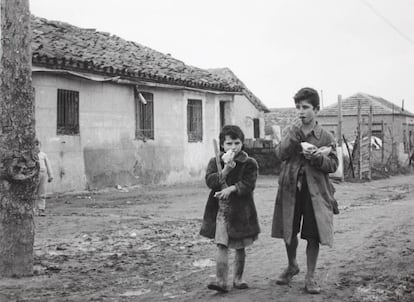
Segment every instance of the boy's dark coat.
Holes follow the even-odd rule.
[[[228,223],[228,234],[230,238],[236,239],[240,239],[257,236],[260,232],[260,229],[256,210],[253,197],[253,192],[256,183],[258,167],[257,163],[254,159],[249,157],[245,152],[242,151],[235,157],[236,167],[227,175],[226,182],[228,186],[235,185],[237,190],[229,196],[227,211],[225,213]],[[204,212],[203,223],[199,234],[208,238],[215,238],[216,218],[218,210],[218,199],[214,197],[215,192],[220,191],[221,187],[217,168],[215,158],[212,158],[209,162],[207,169],[205,178],[207,186],[211,189]],[[225,163],[221,162],[223,168]]]

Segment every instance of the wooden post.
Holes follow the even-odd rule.
[[[384,157],[385,141],[385,131],[384,122],[382,119],[381,126],[382,140],[381,157],[381,165],[385,164],[384,163]]]
[[[362,143],[362,131],[361,112],[361,102],[362,101],[358,100],[357,113],[357,121],[358,127],[357,125],[358,133],[358,152],[358,170],[359,178],[361,181],[362,177],[362,173],[361,171],[362,165],[362,147],[361,149]]]
[[[373,110],[372,105],[370,105],[369,115],[368,120],[368,158],[369,162],[368,179],[371,180],[372,174],[372,149],[371,145],[372,131]]]
[[[34,232],[33,210],[38,172],[37,154],[34,150],[35,129],[34,124],[34,107],[33,92],[31,82],[30,14],[28,0],[0,0],[1,15],[0,20],[1,41],[0,46],[0,141],[0,277],[16,277],[32,275],[33,267],[33,254]]]
[[[342,110],[342,96],[340,95],[338,95],[338,130],[337,128],[338,136],[337,134],[338,140],[338,145],[341,146],[342,146],[342,125],[343,121]]]
[[[395,122],[394,105],[393,103],[392,110],[392,119],[391,136],[391,169],[394,170],[395,166],[395,160],[396,150],[394,142],[395,128]]]
[[[343,154],[344,150],[343,149],[342,128],[343,119],[342,114],[342,96],[338,94],[338,123],[337,134],[338,146],[337,153],[339,162],[338,171],[339,172],[341,181],[344,181],[344,158]]]

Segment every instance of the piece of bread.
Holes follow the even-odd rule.
[[[301,142],[301,145],[303,152],[312,152],[317,150],[318,149],[315,145],[305,142]]]
[[[226,153],[222,155],[222,159],[224,163],[227,163],[233,160],[234,156],[234,151],[231,150],[231,149],[226,152]]]
[[[330,154],[332,150],[332,147],[324,146],[320,147],[318,150],[322,155],[326,155],[326,156]]]

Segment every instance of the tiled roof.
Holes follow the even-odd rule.
[[[80,28],[66,23],[55,21],[49,21],[45,19],[32,16],[31,20],[32,36],[32,60],[34,65],[57,69],[80,71],[101,74],[111,76],[121,76],[126,79],[139,80],[206,89],[222,91],[241,92],[242,88],[236,83],[214,75],[207,70],[187,65],[181,61],[132,41],[127,41],[117,36],[91,29]]]
[[[361,114],[368,115],[369,111],[370,105],[372,105],[374,115],[390,115],[390,114],[410,116],[414,117],[414,114],[396,105],[391,102],[379,97],[374,96],[364,93],[357,93],[347,98],[342,100],[342,116],[356,116],[357,114],[358,101],[362,102],[361,103]],[[338,116],[338,104],[336,103],[322,109],[318,114],[318,116]]]
[[[290,124],[296,116],[296,108],[292,107],[293,108],[271,108],[269,112],[265,114],[265,134],[272,134],[272,126],[275,125],[281,126],[280,127],[282,131],[286,126]]]
[[[231,83],[231,85],[238,86],[242,87],[242,91],[244,95],[248,98],[257,109],[265,112],[269,112],[269,110],[259,98],[251,92],[243,82],[228,68],[215,68],[213,69],[208,69],[208,71],[214,74],[215,74],[217,79],[221,79],[227,82]]]

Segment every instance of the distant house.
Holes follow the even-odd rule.
[[[228,114],[221,114],[222,117],[227,116],[228,120],[221,119],[221,125],[228,124],[236,124],[240,126],[247,138],[264,138],[265,134],[265,121],[264,116],[269,110],[261,101],[257,96],[253,94],[241,80],[228,68],[207,69],[208,70],[234,86],[241,87],[242,94],[236,95],[234,97],[234,101],[230,102],[220,101],[220,112]]]
[[[292,108],[271,108],[269,112],[265,113],[265,134],[268,138],[272,137],[273,133],[272,127],[276,126],[277,128],[275,129],[279,129],[281,133],[285,127],[289,125],[295,119],[297,115],[296,110],[293,106]]]
[[[202,177],[208,160],[213,154],[212,139],[217,137],[223,123],[239,124],[245,132],[247,138],[262,137],[264,127],[263,114],[268,110],[229,69],[223,69],[224,73],[206,70],[184,64],[183,62],[149,48],[104,32],[79,28],[69,24],[32,17],[33,85],[35,90],[36,132],[50,158],[57,178],[51,185],[54,192],[98,188],[118,184],[165,183],[182,182]]]
[[[385,144],[391,145],[391,141],[396,144],[397,153],[401,160],[405,160],[407,156],[403,156],[414,146],[414,114],[382,98],[363,93],[356,93],[342,101],[343,128],[342,132],[349,141],[354,140],[357,132],[357,114],[358,102],[361,102],[361,114],[364,120],[363,125],[366,132],[368,128],[368,116],[371,105],[373,109],[373,114],[372,135],[385,139]],[[336,103],[326,107],[320,111],[317,118],[320,124],[335,135],[337,134],[338,118],[338,104]]]

